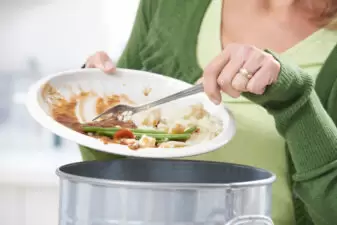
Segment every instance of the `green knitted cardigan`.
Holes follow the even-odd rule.
[[[263,107],[274,117],[276,126],[278,131],[286,141],[286,146],[289,156],[292,174],[291,184],[293,185],[296,225],[337,225],[337,114],[334,110],[337,110],[337,45],[330,55],[315,81],[295,65],[282,62],[274,53],[275,58],[281,63],[281,69],[277,83],[269,87],[263,96],[257,96],[250,94],[244,94],[247,98]],[[193,83],[201,76],[202,71],[197,62],[196,53],[197,37],[204,14],[211,0],[196,1],[168,0],[141,0],[135,22],[129,41],[118,63],[118,67],[149,71],[162,74],[188,82]],[[80,146],[81,152],[84,160],[102,160],[118,158],[120,156],[110,155]]]

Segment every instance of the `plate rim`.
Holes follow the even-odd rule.
[[[110,148],[116,150],[114,151],[104,149],[105,144],[100,140],[92,138],[93,140],[89,139],[84,135],[77,132],[57,122],[43,110],[38,101],[39,94],[43,85],[44,85],[54,78],[61,76],[70,76],[75,73],[96,72],[104,73],[97,68],[91,68],[89,69],[83,69],[69,70],[52,74],[42,78],[30,86],[27,96],[26,106],[30,115],[43,127],[53,133],[61,137],[69,140],[75,143],[97,151],[131,157],[156,158],[178,158],[194,156],[203,154],[217,150],[228,143],[232,139],[236,132],[236,125],[232,111],[221,102],[221,105],[227,113],[228,117],[226,133],[227,140],[216,143],[211,143],[211,141],[204,143],[196,144],[188,147],[180,148],[183,151],[178,151],[178,148],[166,148],[158,150],[158,148],[149,148],[142,150],[134,151],[130,150],[127,146],[116,144],[109,144]],[[157,76],[157,78],[164,79],[170,79],[176,82],[180,82],[190,86],[192,85],[183,81],[170,77],[147,71],[119,68],[117,68],[117,72],[130,73],[134,72]],[[150,154],[143,150],[154,150],[158,154]],[[191,151],[195,148],[199,150]],[[97,148],[97,144],[101,148]],[[75,141],[74,139],[78,140],[80,141]],[[86,139],[91,141],[83,140]],[[83,142],[88,142],[84,144]]]

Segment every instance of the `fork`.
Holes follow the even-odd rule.
[[[105,111],[94,118],[93,121],[94,121],[100,118],[105,115],[110,114],[129,116],[149,109],[172,101],[192,95],[205,91],[204,90],[202,83],[191,87],[184,90],[168,96],[152,102],[142,105],[134,107],[133,106],[125,105],[121,104],[110,108]]]

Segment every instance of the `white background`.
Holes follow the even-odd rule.
[[[25,94],[30,84],[40,77],[52,73],[80,67],[88,56],[98,50],[106,50],[114,61],[116,61],[125,45],[131,29],[139,0],[0,0],[0,117],[3,112],[9,113],[5,120],[0,122],[0,225],[56,225],[58,216],[58,180],[55,174],[56,167],[64,164],[80,160],[79,151],[73,143],[62,142],[61,146],[57,148],[52,144],[53,136],[35,123],[28,114],[24,106]],[[32,59],[38,68],[34,70],[29,66]]]
[[[134,19],[134,14],[138,5],[138,0],[25,0],[2,0],[0,3],[0,66],[1,70],[10,70],[14,68],[19,69],[24,68],[27,58],[34,57],[38,59],[42,66],[44,72],[48,73],[80,66],[88,55],[98,50],[107,50],[115,60],[118,57],[126,41]]]

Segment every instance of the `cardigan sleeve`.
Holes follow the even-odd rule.
[[[274,55],[279,61],[281,65],[281,69],[278,80],[275,85],[270,86],[264,95],[260,96],[249,94],[244,95],[254,102],[264,107],[274,117],[276,126],[278,131],[284,138],[287,144],[296,172],[293,177],[295,194],[301,199],[315,224],[320,225],[329,225],[336,224],[337,218],[337,128],[335,123],[322,104],[314,88],[314,83],[310,76],[297,67],[283,63]],[[337,72],[331,69],[331,71],[327,71],[332,82],[337,86],[336,82]],[[336,99],[337,93],[337,87],[332,87],[330,96],[331,95],[336,97],[329,97]],[[334,113],[337,109],[337,102],[335,102],[335,108]]]
[[[159,0],[141,0],[138,7],[136,15],[134,24],[129,38],[126,46],[124,50],[117,63],[117,67],[123,68],[134,69],[138,69],[138,70],[142,69],[142,65],[139,53],[146,39],[152,18],[156,10],[158,3],[159,5]]]

